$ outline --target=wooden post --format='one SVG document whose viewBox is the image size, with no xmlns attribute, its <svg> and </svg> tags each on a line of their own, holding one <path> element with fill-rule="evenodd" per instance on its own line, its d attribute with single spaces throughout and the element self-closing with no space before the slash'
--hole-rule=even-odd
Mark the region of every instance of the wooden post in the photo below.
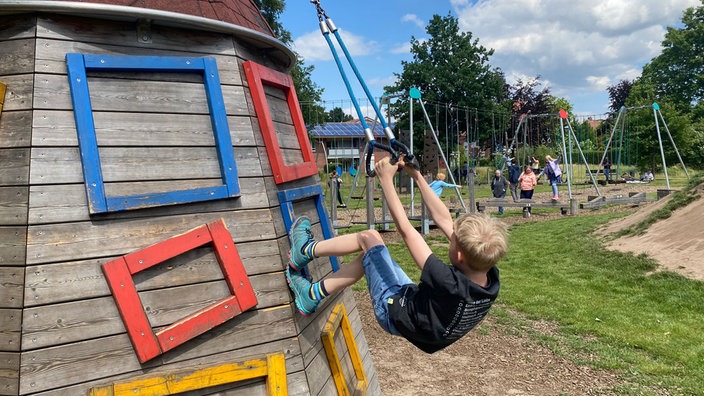
<svg viewBox="0 0 704 396">
<path fill-rule="evenodd" d="M 328 181 L 330 188 L 330 215 L 334 234 L 337 235 L 337 200 L 338 188 L 336 180 L 331 179 Z"/>
<path fill-rule="evenodd" d="M 429 233 L 429 229 L 430 221 L 427 208 L 423 200 L 421 203 L 421 234 L 424 235 L 428 235 Z"/>
<path fill-rule="evenodd" d="M 476 209 L 476 205 L 474 185 L 475 178 L 474 171 L 470 170 L 468 173 L 467 186 L 468 184 L 469 194 L 469 213 L 475 213 Z"/>
</svg>

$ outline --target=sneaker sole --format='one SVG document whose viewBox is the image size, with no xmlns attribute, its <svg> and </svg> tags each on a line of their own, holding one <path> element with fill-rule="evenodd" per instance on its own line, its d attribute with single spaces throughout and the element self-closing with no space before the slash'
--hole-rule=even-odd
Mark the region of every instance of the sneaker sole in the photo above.
<svg viewBox="0 0 704 396">
<path fill-rule="evenodd" d="M 288 284 L 291 291 L 293 292 L 294 296 L 294 303 L 300 314 L 304 316 L 309 316 L 314 312 L 308 313 L 306 312 L 300 307 L 298 302 L 296 298 L 296 293 L 290 288 L 290 284 L 291 282 L 289 277 L 290 265 L 287 265 L 286 270 L 286 278 L 287 284 Z"/>
</svg>

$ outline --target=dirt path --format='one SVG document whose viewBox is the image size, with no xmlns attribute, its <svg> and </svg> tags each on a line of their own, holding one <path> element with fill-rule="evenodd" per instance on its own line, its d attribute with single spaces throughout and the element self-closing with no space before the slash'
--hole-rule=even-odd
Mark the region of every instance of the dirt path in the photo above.
<svg viewBox="0 0 704 396">
<path fill-rule="evenodd" d="M 522 395 L 615 395 L 614 388 L 622 384 L 615 374 L 575 365 L 568 360 L 558 356 L 540 344 L 527 332 L 516 331 L 514 327 L 500 324 L 491 316 L 475 330 L 448 348 L 432 355 L 425 354 L 401 338 L 389 336 L 377 326 L 367 292 L 356 292 L 358 307 L 383 393 L 388 396 L 415 395 Z M 699 200 L 697 204 L 683 210 L 662 224 L 657 224 L 643 237 L 611 242 L 615 248 L 627 247 L 636 253 L 646 252 L 659 260 L 666 267 L 696 278 L 704 275 L 701 255 L 694 253 L 704 251 L 704 200 Z M 602 231 L 613 232 L 626 224 L 635 222 L 663 204 L 659 202 L 644 205 L 620 223 Z M 655 192 L 655 187 L 644 185 L 620 185 L 604 188 L 603 195 L 621 194 L 627 196 L 629 192 Z M 535 215 L 528 219 L 516 216 L 506 218 L 509 223 L 547 220 L 561 216 L 556 213 Z M 554 327 L 546 323 L 529 321 L 533 327 L 530 331 L 549 334 Z M 399 242 L 400 238 L 394 232 L 383 234 L 386 242 Z M 575 196 L 595 194 L 590 190 L 576 190 Z M 549 197 L 536 194 L 535 200 L 549 199 Z M 627 210 L 623 206 L 605 210 Z M 580 202 L 587 201 L 582 196 Z"/>
</svg>

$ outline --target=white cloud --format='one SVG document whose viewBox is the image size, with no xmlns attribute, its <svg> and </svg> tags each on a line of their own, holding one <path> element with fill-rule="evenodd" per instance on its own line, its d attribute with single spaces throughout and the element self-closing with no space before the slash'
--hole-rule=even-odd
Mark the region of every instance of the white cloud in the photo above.
<svg viewBox="0 0 704 396">
<path fill-rule="evenodd" d="M 501 67 L 509 78 L 516 75 L 531 76 L 541 75 L 543 82 L 549 81 L 553 94 L 568 97 L 572 93 L 586 94 L 604 90 L 607 86 L 625 78 L 632 79 L 639 75 L 643 64 L 648 62 L 661 51 L 660 45 L 667 27 L 679 23 L 683 11 L 688 7 L 701 5 L 701 0 L 593 0 L 589 2 L 567 2 L 560 0 L 451 0 L 462 29 L 470 32 L 479 39 L 482 46 L 495 49 L 495 53 L 491 60 L 492 65 Z"/>
<path fill-rule="evenodd" d="M 401 19 L 402 22 L 409 22 L 413 24 L 414 24 L 421 29 L 425 29 L 425 22 L 416 15 L 414 14 L 405 14 Z"/>
<path fill-rule="evenodd" d="M 403 43 L 397 46 L 390 49 L 390 53 L 395 54 L 409 54 L 410 52 L 411 46 L 410 42 L 406 43 Z"/>
<path fill-rule="evenodd" d="M 308 62 L 333 60 L 329 45 L 319 30 L 317 30 L 298 37 L 293 40 L 292 48 Z M 374 54 L 379 51 L 379 44 L 372 40 L 367 40 L 343 29 L 339 29 L 339 34 L 348 50 L 352 56 L 362 56 Z M 340 58 L 344 58 L 344 54 L 341 49 L 334 35 L 330 33 L 330 38 L 335 46 Z"/>
</svg>

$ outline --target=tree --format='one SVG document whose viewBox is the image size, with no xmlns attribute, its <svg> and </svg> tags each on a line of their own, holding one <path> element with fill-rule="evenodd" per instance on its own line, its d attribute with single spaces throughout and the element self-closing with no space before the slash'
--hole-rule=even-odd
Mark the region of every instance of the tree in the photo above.
<svg viewBox="0 0 704 396">
<path fill-rule="evenodd" d="M 290 72 L 292 77 L 301 108 L 304 120 L 307 126 L 311 127 L 325 121 L 325 108 L 317 104 L 321 101 L 324 89 L 320 87 L 312 80 L 311 76 L 314 69 L 312 65 L 306 66 L 304 60 L 296 52 L 296 61 Z M 259 8 L 262 14 L 276 36 L 279 40 L 288 45 L 292 40 L 291 35 L 279 22 L 279 17 L 285 8 L 285 0 L 254 0 L 255 5 Z"/>
<path fill-rule="evenodd" d="M 647 75 L 652 80 L 657 95 L 662 98 L 666 97 L 680 109 L 689 109 L 693 103 L 699 102 L 704 96 L 704 48 L 704 0 L 702 6 L 689 8 L 683 13 L 682 22 L 683 28 L 668 27 L 663 43 L 663 51 L 643 68 L 643 75 Z"/>
<path fill-rule="evenodd" d="M 335 107 L 326 114 L 326 122 L 344 122 L 353 120 L 353 117 L 351 115 L 344 113 L 343 109 L 339 107 Z"/>
<path fill-rule="evenodd" d="M 614 113 L 618 112 L 625 104 L 634 83 L 634 81 L 630 80 L 620 80 L 619 82 L 606 88 L 610 99 L 610 103 L 609 108 Z"/>
<path fill-rule="evenodd" d="M 479 126 L 478 130 L 483 131 L 484 135 L 479 140 L 484 141 L 493 128 L 491 113 L 498 109 L 498 104 L 506 99 L 506 85 L 504 76 L 500 69 L 492 69 L 488 61 L 495 51 L 479 45 L 478 39 L 474 39 L 471 32 L 461 32 L 456 18 L 448 14 L 445 18 L 435 14 L 425 28 L 429 38 L 425 41 L 412 36 L 410 51 L 414 60 L 402 62 L 403 72 L 396 74 L 397 80 L 394 85 L 385 87 L 386 93 L 403 97 L 393 105 L 393 113 L 400 121 L 397 125 L 403 129 L 408 129 L 408 93 L 411 88 L 419 88 L 425 102 L 447 105 L 450 110 L 439 113 L 438 125 L 449 125 L 451 130 L 444 144 L 452 146 L 457 136 L 467 124 Z M 414 146 L 422 147 L 422 125 L 415 134 L 417 140 Z M 423 119 L 420 115 L 418 124 L 423 124 Z M 482 110 L 481 117 L 477 117 L 478 110 Z M 452 108 L 465 110 L 452 112 Z M 418 108 L 416 114 L 422 114 Z"/>
</svg>

